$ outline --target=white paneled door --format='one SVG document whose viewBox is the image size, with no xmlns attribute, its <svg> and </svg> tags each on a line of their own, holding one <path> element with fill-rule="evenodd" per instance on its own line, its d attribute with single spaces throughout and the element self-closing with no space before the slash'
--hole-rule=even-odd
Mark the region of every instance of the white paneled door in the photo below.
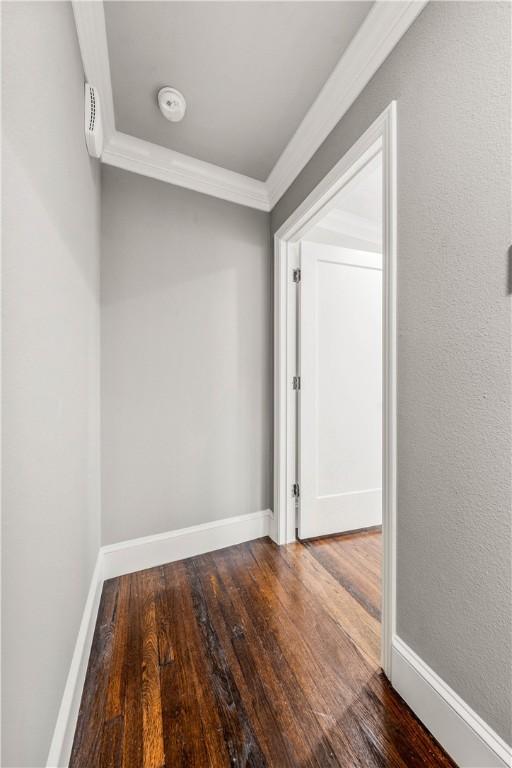
<svg viewBox="0 0 512 768">
<path fill-rule="evenodd" d="M 300 486 L 299 537 L 303 539 L 378 525 L 382 521 L 382 258 L 380 254 L 309 242 L 301 242 L 301 278 L 299 296 L 299 324 L 301 385 L 299 403 L 299 472 Z"/>
</svg>

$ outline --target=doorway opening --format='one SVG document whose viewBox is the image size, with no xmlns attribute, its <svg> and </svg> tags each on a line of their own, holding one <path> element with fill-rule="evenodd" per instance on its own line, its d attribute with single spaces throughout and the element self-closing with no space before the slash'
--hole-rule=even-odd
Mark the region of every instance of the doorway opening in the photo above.
<svg viewBox="0 0 512 768">
<path fill-rule="evenodd" d="M 298 367 L 300 378 L 297 387 L 297 458 L 298 494 L 296 501 L 298 539 L 303 539 L 379 527 L 382 523 L 382 235 L 382 150 L 378 152 L 324 207 L 321 218 L 306 231 L 298 244 L 300 279 L 297 283 L 297 307 Z"/>
<path fill-rule="evenodd" d="M 396 414 L 396 104 L 392 103 L 281 227 L 275 237 L 276 294 L 275 379 L 275 479 L 273 539 L 280 544 L 342 534 L 363 529 L 375 533 L 347 536 L 343 542 L 360 548 L 361 557 L 372 558 L 371 552 L 362 552 L 371 540 L 377 562 L 380 555 L 380 530 L 382 525 L 381 616 L 381 667 L 391 677 L 391 652 L 395 621 Z"/>
</svg>

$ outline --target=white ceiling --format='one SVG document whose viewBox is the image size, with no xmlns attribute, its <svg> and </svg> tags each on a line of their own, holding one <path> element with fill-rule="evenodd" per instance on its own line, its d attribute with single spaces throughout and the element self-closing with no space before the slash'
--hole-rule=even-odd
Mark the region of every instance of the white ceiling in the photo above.
<svg viewBox="0 0 512 768">
<path fill-rule="evenodd" d="M 376 0 L 372 3 L 334 2 L 191 2 L 123 2 L 73 0 L 73 9 L 86 81 L 97 89 L 104 139 L 100 162 L 259 210 L 271 211 L 426 5 L 427 0 Z M 156 110 L 155 93 L 163 83 L 182 87 L 189 99 L 189 109 L 183 124 L 167 124 Z M 188 67 L 197 74 L 198 106 L 206 99 L 199 122 L 191 93 L 178 77 L 158 73 L 153 49 L 189 62 Z M 234 23 L 245 14 L 275 13 L 272 23 Z M 178 12 L 191 28 L 179 30 L 178 20 L 167 26 L 166 13 Z M 324 47 L 333 57 L 336 39 L 342 52 L 330 74 Z M 325 19 L 340 13 L 341 22 L 325 25 Z M 163 139 L 148 133 L 156 126 Z M 318 72 L 322 67 L 328 75 L 324 82 Z M 306 26 L 302 14 L 311 14 Z M 224 72 L 213 64 L 223 62 Z M 107 27 L 111 38 L 109 54 Z M 312 75 L 319 81 L 313 88 Z M 247 172 L 231 170 L 236 166 Z"/>
<path fill-rule="evenodd" d="M 260 180 L 265 180 L 372 6 L 370 2 L 147 2 L 117 0 L 104 3 L 116 127 L 118 131 Z M 169 123 L 159 114 L 155 95 L 162 85 L 170 85 L 182 91 L 187 99 L 187 113 L 182 123 Z"/>
<path fill-rule="evenodd" d="M 310 241 L 380 252 L 382 247 L 382 155 L 380 151 L 336 196 L 331 202 L 329 209 L 303 239 Z"/>
<path fill-rule="evenodd" d="M 369 224 L 380 231 L 382 224 L 382 153 L 378 152 L 364 167 L 361 171 L 346 184 L 335 197 L 333 210 L 327 214 L 323 221 L 324 225 L 329 222 L 329 216 L 336 216 L 336 211 L 341 211 L 352 214 L 356 217 L 367 220 Z"/>
</svg>

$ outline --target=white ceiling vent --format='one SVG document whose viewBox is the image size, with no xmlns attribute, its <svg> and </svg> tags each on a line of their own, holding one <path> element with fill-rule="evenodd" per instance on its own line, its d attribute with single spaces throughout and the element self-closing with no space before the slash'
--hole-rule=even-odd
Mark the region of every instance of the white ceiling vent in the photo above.
<svg viewBox="0 0 512 768">
<path fill-rule="evenodd" d="M 99 158 L 103 150 L 103 130 L 101 117 L 99 96 L 96 88 L 86 82 L 85 87 L 85 131 L 86 145 L 89 153 L 92 157 Z"/>
<path fill-rule="evenodd" d="M 185 114 L 186 108 L 186 101 L 182 93 L 174 88 L 166 86 L 160 89 L 157 97 L 160 110 L 163 116 L 168 120 L 172 122 L 178 122 L 182 120 Z"/>
</svg>

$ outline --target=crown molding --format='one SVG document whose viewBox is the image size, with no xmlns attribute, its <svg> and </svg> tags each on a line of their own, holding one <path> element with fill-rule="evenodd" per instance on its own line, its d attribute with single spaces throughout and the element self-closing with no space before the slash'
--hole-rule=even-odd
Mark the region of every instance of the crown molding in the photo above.
<svg viewBox="0 0 512 768">
<path fill-rule="evenodd" d="M 101 162 L 156 179 L 260 210 L 269 211 L 270 207 L 266 183 L 221 167 L 117 131 L 115 127 L 114 107 L 103 2 L 74 0 L 73 9 L 85 76 L 99 90 L 104 130 L 104 148 L 101 158 Z"/>
<path fill-rule="evenodd" d="M 73 0 L 72 5 L 75 22 L 85 77 L 88 82 L 95 86 L 99 94 L 101 107 L 105 144 L 115 132 L 114 109 L 107 41 L 106 27 L 103 2 L 92 2 L 85 0 Z"/>
<path fill-rule="evenodd" d="M 100 161 L 114 166 L 246 206 L 265 211 L 271 210 L 354 101 L 426 4 L 426 0 L 404 0 L 397 2 L 377 0 L 272 170 L 265 183 L 218 166 L 116 131 L 104 9 L 102 1 L 73 0 L 73 9 L 85 75 L 88 81 L 96 87 L 100 97 L 105 139 L 105 147 Z"/>
<path fill-rule="evenodd" d="M 108 142 L 101 156 L 101 161 L 106 164 L 239 204 L 264 211 L 270 211 L 270 205 L 266 186 L 263 182 L 152 143 L 115 131 Z"/>
<path fill-rule="evenodd" d="M 267 180 L 271 209 L 276 204 L 335 126 L 344 115 L 427 3 L 423 0 L 409 0 L 401 2 L 388 2 L 384 0 L 377 0 L 314 102 L 276 163 Z"/>
</svg>

